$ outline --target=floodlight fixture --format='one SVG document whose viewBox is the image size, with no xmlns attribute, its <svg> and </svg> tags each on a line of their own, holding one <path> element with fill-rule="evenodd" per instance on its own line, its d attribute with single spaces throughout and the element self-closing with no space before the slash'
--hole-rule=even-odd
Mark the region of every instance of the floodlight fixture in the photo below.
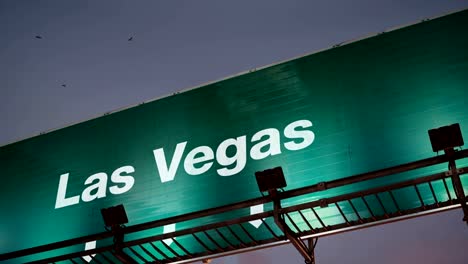
<svg viewBox="0 0 468 264">
<path fill-rule="evenodd" d="M 464 145 L 464 143 L 460 128 L 460 125 L 457 123 L 447 126 L 445 126 L 429 130 L 428 131 L 429 136 L 433 151 L 436 152 L 443 150 L 447 150 L 456 147 L 460 147 Z"/>
<path fill-rule="evenodd" d="M 283 188 L 287 186 L 282 168 L 280 167 L 274 167 L 276 168 L 269 169 L 262 171 L 256 172 L 255 175 L 258 187 L 259 187 L 260 192 L 264 192 L 271 191 Z"/>
<path fill-rule="evenodd" d="M 126 212 L 122 203 L 119 205 L 107 208 L 101 209 L 101 213 L 106 227 L 115 227 L 123 225 L 129 222 L 128 221 L 128 220 Z"/>
</svg>

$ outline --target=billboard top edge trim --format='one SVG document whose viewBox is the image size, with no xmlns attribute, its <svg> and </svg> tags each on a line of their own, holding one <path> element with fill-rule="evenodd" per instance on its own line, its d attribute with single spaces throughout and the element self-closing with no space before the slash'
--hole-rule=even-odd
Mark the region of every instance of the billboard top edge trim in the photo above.
<svg viewBox="0 0 468 264">
<path fill-rule="evenodd" d="M 34 135 L 12 140 L 3 144 L 0 144 L 0 148 L 29 139 L 33 138 L 59 130 L 78 124 L 86 122 L 94 119 L 126 110 L 140 105 L 149 103 L 193 90 L 227 80 L 261 70 L 299 59 L 326 51 L 352 44 L 366 39 L 370 39 L 384 33 L 388 33 L 419 24 L 468 10 L 468 6 L 467 8 L 457 9 L 445 12 L 441 14 L 431 17 L 418 19 L 416 22 L 412 22 L 399 25 L 385 29 L 379 32 L 375 32 L 338 43 L 334 45 L 303 54 L 276 62 L 248 70 L 246 70 L 218 79 L 212 81 L 208 81 L 197 85 L 174 92 L 175 93 L 159 96 L 142 102 L 119 108 L 81 120 L 64 125 L 60 127 L 49 129 Z"/>
</svg>

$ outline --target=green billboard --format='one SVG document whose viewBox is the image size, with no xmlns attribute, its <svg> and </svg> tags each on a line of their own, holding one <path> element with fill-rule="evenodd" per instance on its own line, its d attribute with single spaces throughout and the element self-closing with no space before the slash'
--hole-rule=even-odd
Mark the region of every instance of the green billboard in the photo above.
<svg viewBox="0 0 468 264">
<path fill-rule="evenodd" d="M 2 169 L 0 235 L 0 254 L 104 231 L 100 209 L 123 203 L 131 225 L 233 203 L 261 196 L 254 177 L 255 172 L 279 166 L 284 169 L 288 190 L 433 156 L 427 133 L 428 129 L 459 122 L 463 134 L 468 135 L 468 38 L 465 27 L 468 23 L 467 10 L 403 28 L 209 84 L 8 145 L 0 147 L 0 165 Z M 433 166 L 414 173 L 405 173 L 389 179 L 341 188 L 339 192 L 344 193 L 371 187 L 385 182 L 412 178 L 421 173 L 445 171 L 444 166 Z M 414 197 L 402 197 L 400 206 L 409 208 L 420 202 Z M 159 229 L 160 233 L 177 230 L 179 226 L 175 223 Z M 325 218 L 332 222 L 339 213 L 331 210 Z M 252 214 L 266 210 L 261 205 L 250 208 Z M 263 223 L 256 221 L 249 227 L 255 230 Z M 462 179 L 465 192 L 468 188 L 467 179 Z M 302 200 L 321 198 L 313 195 Z"/>
</svg>

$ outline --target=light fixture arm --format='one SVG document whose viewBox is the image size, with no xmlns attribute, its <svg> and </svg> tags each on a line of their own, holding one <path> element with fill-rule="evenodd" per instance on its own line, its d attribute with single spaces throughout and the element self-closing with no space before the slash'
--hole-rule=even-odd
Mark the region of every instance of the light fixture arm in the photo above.
<svg viewBox="0 0 468 264">
<path fill-rule="evenodd" d="M 114 237 L 113 241 L 114 243 L 113 248 L 115 256 L 123 263 L 126 264 L 136 264 L 137 262 L 135 261 L 128 255 L 123 251 L 124 233 L 123 229 L 124 225 L 113 225 L 115 226 L 111 226 L 111 233 L 112 231 Z"/>
<path fill-rule="evenodd" d="M 462 183 L 461 182 L 459 174 L 460 173 L 456 166 L 456 163 L 454 158 L 453 157 L 455 153 L 455 149 L 453 148 L 449 148 L 444 150 L 445 153 L 449 159 L 449 169 L 448 173 L 451 177 L 456 196 L 459 201 L 462 208 L 464 214 L 463 221 L 464 221 L 468 224 L 468 208 L 466 196 L 464 192 Z"/>
<path fill-rule="evenodd" d="M 315 256 L 314 251 L 316 243 L 318 238 L 313 242 L 312 238 L 308 239 L 308 245 L 306 245 L 286 223 L 284 219 L 284 215 L 280 213 L 281 211 L 281 201 L 278 196 L 278 190 L 269 190 L 269 195 L 273 201 L 274 207 L 273 214 L 274 220 L 278 227 L 280 228 L 287 238 L 303 257 L 305 261 L 305 263 L 310 264 L 315 264 Z"/>
</svg>

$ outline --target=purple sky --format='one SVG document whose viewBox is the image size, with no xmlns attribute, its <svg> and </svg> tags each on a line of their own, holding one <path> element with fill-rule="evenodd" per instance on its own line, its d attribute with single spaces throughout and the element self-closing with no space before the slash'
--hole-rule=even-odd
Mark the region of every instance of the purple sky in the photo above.
<svg viewBox="0 0 468 264">
<path fill-rule="evenodd" d="M 405 0 L 377 1 L 365 0 L 343 1 L 222 1 L 104 1 L 33 1 L 1 0 L 0 5 L 0 110 L 0 146 L 38 133 L 95 117 L 107 112 L 132 105 L 244 71 L 326 48 L 338 43 L 460 9 L 468 8 L 468 1 L 442 0 Z M 320 239 L 317 248 L 318 263 L 440 263 L 463 264 L 467 262 L 468 229 L 462 221 L 461 209 L 445 213 L 327 237 Z M 263 263 L 304 263 L 292 246 L 288 245 L 213 260 L 212 264 Z M 133 35 L 133 41 L 127 41 Z"/>
</svg>

